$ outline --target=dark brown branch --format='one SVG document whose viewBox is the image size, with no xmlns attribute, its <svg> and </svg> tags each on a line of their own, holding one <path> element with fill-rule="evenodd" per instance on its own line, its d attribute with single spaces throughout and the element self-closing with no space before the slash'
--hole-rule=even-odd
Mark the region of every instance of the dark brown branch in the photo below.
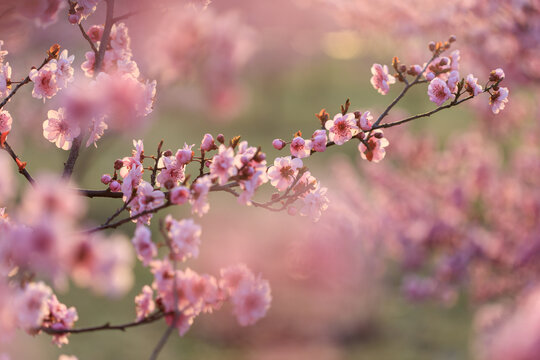
<svg viewBox="0 0 540 360">
<path fill-rule="evenodd" d="M 18 157 L 14 151 L 6 141 L 3 147 L 5 151 L 7 151 L 12 158 L 16 163 L 19 169 L 19 173 L 23 175 L 28 181 L 30 184 L 34 184 L 35 182 L 34 180 L 26 168 L 26 164 L 21 161 Z"/>
<path fill-rule="evenodd" d="M 109 323 L 99 326 L 75 329 L 63 329 L 41 328 L 40 330 L 46 333 L 51 335 L 64 334 L 70 333 L 71 334 L 76 334 L 92 332 L 107 330 L 113 330 L 126 331 L 126 329 L 143 325 L 151 323 L 163 318 L 166 314 L 162 312 L 158 312 L 138 321 L 122 324 L 116 325 L 112 325 Z"/>
<path fill-rule="evenodd" d="M 86 39 L 94 53 L 96 59 L 98 56 L 98 50 L 96 47 L 94 42 L 92 41 L 83 27 L 81 23 L 80 22 L 78 26 L 84 38 Z"/>
<path fill-rule="evenodd" d="M 103 190 L 88 190 L 80 189 L 78 191 L 80 195 L 85 197 L 92 198 L 121 198 L 123 197 L 123 193 L 119 192 L 113 192 L 109 190 L 111 189 Z"/>
<path fill-rule="evenodd" d="M 156 176 L 157 174 L 159 161 L 162 155 L 162 147 L 164 142 L 162 139 L 158 145 L 157 152 L 157 156 L 155 159 L 155 163 L 154 167 L 152 171 L 151 178 L 151 183 L 152 187 L 154 187 L 156 183 Z"/>
</svg>

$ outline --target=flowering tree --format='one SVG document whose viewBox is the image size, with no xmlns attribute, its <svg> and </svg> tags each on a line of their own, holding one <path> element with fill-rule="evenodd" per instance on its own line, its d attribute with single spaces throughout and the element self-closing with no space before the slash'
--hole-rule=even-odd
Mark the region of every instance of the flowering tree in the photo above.
<svg viewBox="0 0 540 360">
<path fill-rule="evenodd" d="M 0 51 L 0 145 L 10 156 L 29 186 L 19 202 L 0 208 L 0 323 L 2 337 L 8 338 L 17 327 L 31 334 L 46 333 L 58 347 L 67 344 L 70 336 L 99 331 L 122 330 L 164 320 L 168 327 L 148 357 L 155 360 L 173 332 L 184 335 L 198 315 L 218 310 L 224 302 L 230 302 L 239 325 L 252 325 L 266 314 L 271 302 L 270 283 L 241 264 L 222 269 L 218 277 L 198 273 L 182 265 L 185 260 L 198 257 L 203 229 L 192 218 L 176 219 L 169 215 L 159 218 L 159 232 L 152 233 L 149 226 L 153 218 L 173 206 L 189 206 L 193 215 L 204 216 L 209 210 L 209 192 L 226 192 L 242 204 L 275 212 L 284 211 L 309 217 L 317 222 L 328 205 L 327 191 L 304 164 L 308 158 L 329 148 L 355 142 L 361 158 L 376 163 L 384 160 L 389 143 L 383 130 L 424 118 L 486 94 L 490 109 L 495 115 L 507 105 L 509 90 L 500 84 L 506 78 L 502 68 L 491 71 L 483 86 L 473 74 L 461 77 L 459 50 L 450 51 L 456 39 L 453 35 L 446 41 L 429 43 L 426 62 L 407 66 L 394 56 L 390 65 L 373 64 L 371 84 L 381 95 L 387 95 L 391 85 L 399 83 L 403 90 L 376 118 L 368 111 L 351 111 L 351 103 L 348 98 L 333 118 L 324 108 L 316 114 L 317 124 L 310 138 L 297 131 L 291 139 L 276 139 L 271 142 L 275 149 L 290 152 L 268 164 L 261 146 L 251 146 L 239 136 L 227 139 L 221 134 L 205 134 L 198 146 L 185 144 L 172 152 L 162 140 L 149 151 L 140 140 L 134 140 L 132 154 L 111 161 L 111 172 L 100 176 L 100 189 L 81 189 L 71 181 L 80 153 L 86 147 L 97 146 L 102 137 L 142 126 L 153 109 L 157 82 L 146 79 L 137 65 L 125 19 L 139 14 L 139 10 L 121 7 L 125 13 L 117 14 L 116 0 L 49 1 L 14 3 L 10 10 L 35 20 L 40 25 L 52 23 L 58 17 L 69 21 L 89 47 L 80 66 L 69 51 L 56 44 L 48 47 L 45 59 L 21 79 L 13 75 L 6 50 Z M 33 175 L 32 166 L 19 157 L 9 142 L 9 135 L 18 129 L 9 112 L 10 100 L 26 85 L 33 88 L 31 97 L 43 100 L 45 106 L 55 96 L 61 107 L 50 108 L 42 124 L 43 137 L 68 154 L 61 175 Z M 133 247 L 136 258 L 153 274 L 153 283 L 144 286 L 135 298 L 135 320 L 121 324 L 103 324 L 85 328 L 74 326 L 79 316 L 76 309 L 60 302 L 47 282 L 55 288 L 64 288 L 68 279 L 99 294 L 113 296 L 122 296 L 132 285 Z M 242 62 L 233 41 L 220 39 L 220 32 L 199 33 L 210 23 L 219 23 L 218 29 L 227 28 L 219 19 L 210 22 L 204 3 L 190 4 L 198 10 L 183 8 L 197 35 L 184 41 L 180 50 L 196 48 L 199 40 L 220 44 L 208 52 L 192 50 L 172 76 L 186 76 L 199 61 L 204 65 L 202 73 L 213 72 L 212 81 L 204 85 L 209 97 L 222 99 L 224 90 L 234 86 L 234 73 Z M 412 87 L 426 86 L 428 98 L 437 106 L 427 112 L 388 122 L 391 111 L 408 93 Z M 91 227 L 85 219 L 85 201 L 100 197 L 118 199 L 118 209 L 106 217 L 100 225 Z M 13 191 L 10 173 L 5 171 L 0 189 L 0 205 L 7 204 Z M 105 230 L 116 229 L 130 223 L 137 224 L 130 243 L 118 232 L 105 235 Z M 257 190 L 268 182 L 276 190 L 267 201 L 255 199 Z M 87 26 L 97 8 L 104 8 L 105 18 L 103 25 Z M 212 56 L 223 56 L 224 63 L 214 63 Z"/>
</svg>

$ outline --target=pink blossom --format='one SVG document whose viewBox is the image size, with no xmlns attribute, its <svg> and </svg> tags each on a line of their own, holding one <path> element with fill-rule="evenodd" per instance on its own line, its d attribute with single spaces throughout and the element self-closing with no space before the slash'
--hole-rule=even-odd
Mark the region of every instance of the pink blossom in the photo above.
<svg viewBox="0 0 540 360">
<path fill-rule="evenodd" d="M 177 205 L 181 205 L 187 202 L 189 199 L 190 194 L 189 189 L 183 186 L 178 186 L 174 188 L 169 192 L 170 202 Z"/>
<path fill-rule="evenodd" d="M 34 83 L 34 87 L 32 92 L 32 96 L 39 99 L 43 98 L 43 100 L 52 98 L 59 91 L 59 86 L 57 76 L 57 72 L 58 68 L 56 62 L 51 61 L 44 66 L 38 71 L 37 69 L 32 69 L 29 74 L 30 80 Z"/>
<path fill-rule="evenodd" d="M 11 89 L 11 85 L 10 84 L 11 80 L 11 76 L 12 70 L 8 62 L 4 64 L 0 61 L 0 97 L 7 97 Z"/>
<path fill-rule="evenodd" d="M 66 118 L 65 109 L 60 107 L 57 111 L 51 110 L 48 111 L 48 119 L 43 122 L 43 136 L 48 140 L 55 143 L 58 148 L 65 150 L 69 150 L 71 147 L 74 139 L 79 136 L 81 130 L 75 119 Z"/>
<path fill-rule="evenodd" d="M 137 189 L 142 180 L 143 172 L 144 171 L 142 165 L 139 164 L 134 166 L 129 170 L 128 174 L 124 177 L 121 189 L 124 195 L 124 200 L 130 199 L 132 194 L 133 189 Z"/>
<path fill-rule="evenodd" d="M 138 185 L 137 197 L 133 201 L 130 207 L 131 215 L 133 216 L 142 212 L 152 210 L 164 204 L 165 196 L 163 192 L 159 190 L 155 190 L 150 183 L 143 181 Z M 136 222 L 140 223 L 144 222 L 148 222 L 153 214 L 147 214 L 134 220 Z"/>
<path fill-rule="evenodd" d="M 292 159 L 289 155 L 286 157 L 279 157 L 274 160 L 274 165 L 269 168 L 267 173 L 272 185 L 280 191 L 286 190 L 294 181 L 299 169 L 303 167 L 302 159 L 296 158 Z"/>
<path fill-rule="evenodd" d="M 2 133 L 6 133 L 11 131 L 12 122 L 12 118 L 8 111 L 4 110 L 0 110 L 0 134 Z"/>
<path fill-rule="evenodd" d="M 114 192 L 120 192 L 122 188 L 122 186 L 118 181 L 114 180 L 109 184 L 109 186 L 110 190 Z"/>
<path fill-rule="evenodd" d="M 73 307 L 68 308 L 67 306 L 59 302 L 56 296 L 53 294 L 48 300 L 47 304 L 49 309 L 49 314 L 41 326 L 58 330 L 70 329 L 73 328 L 74 324 L 78 319 L 78 315 L 76 309 Z M 68 344 L 68 338 L 69 332 L 64 334 L 57 334 L 53 335 L 53 343 L 60 347 L 63 345 Z"/>
<path fill-rule="evenodd" d="M 184 144 L 183 148 L 178 150 L 175 156 L 179 164 L 185 165 L 192 161 L 193 157 L 193 152 L 192 148 L 195 144 L 190 145 Z"/>
<path fill-rule="evenodd" d="M 101 41 L 104 29 L 103 25 L 93 25 L 87 30 L 87 34 L 89 37 L 93 42 L 97 42 Z"/>
<path fill-rule="evenodd" d="M 341 145 L 350 140 L 354 136 L 358 133 L 359 129 L 356 123 L 356 119 L 354 113 L 349 113 L 344 115 L 340 114 L 335 115 L 333 120 L 329 120 L 325 123 L 325 127 L 329 132 L 329 139 L 337 145 Z"/>
<path fill-rule="evenodd" d="M 218 179 L 218 183 L 221 185 L 225 184 L 229 178 L 236 175 L 238 170 L 234 165 L 234 161 L 235 157 L 233 149 L 222 144 L 219 148 L 219 153 L 214 156 L 211 163 L 210 168 L 210 177 L 213 179 Z"/>
<path fill-rule="evenodd" d="M 165 221 L 171 241 L 172 255 L 174 255 L 177 260 L 182 261 L 189 257 L 198 258 L 201 232 L 201 227 L 194 223 L 193 219 L 185 219 L 177 221 L 168 215 Z"/>
<path fill-rule="evenodd" d="M 430 100 L 435 103 L 440 107 L 444 102 L 453 97 L 453 95 L 451 91 L 447 85 L 445 81 L 444 81 L 439 78 L 434 78 L 430 83 L 428 87 L 428 93 Z"/>
<path fill-rule="evenodd" d="M 144 266 L 148 266 L 155 256 L 157 256 L 157 249 L 156 245 L 152 241 L 151 236 L 151 232 L 146 226 L 142 225 L 138 225 L 135 232 L 132 242 L 135 248 L 137 255 L 138 259 L 142 262 Z"/>
<path fill-rule="evenodd" d="M 57 62 L 56 78 L 59 84 L 58 86 L 62 88 L 67 86 L 68 83 L 73 81 L 74 70 L 71 66 L 74 60 L 74 55 L 68 56 L 68 52 L 65 48 L 60 54 L 58 60 L 52 60 Z"/>
<path fill-rule="evenodd" d="M 385 95 L 389 92 L 389 85 L 395 83 L 395 78 L 388 73 L 388 67 L 385 65 L 383 66 L 379 64 L 374 64 L 371 68 L 372 77 L 371 82 L 372 85 L 380 94 Z"/>
<path fill-rule="evenodd" d="M 457 85 L 461 79 L 460 78 L 459 72 L 456 70 L 452 70 L 449 75 L 447 82 L 448 88 L 449 88 L 451 92 L 453 92 L 457 91 Z"/>
<path fill-rule="evenodd" d="M 373 125 L 372 121 L 373 117 L 369 111 L 365 111 L 360 117 L 358 121 L 359 127 L 364 131 L 370 131 Z"/>
<path fill-rule="evenodd" d="M 473 74 L 469 74 L 466 79 L 465 84 L 465 89 L 469 94 L 473 96 L 477 96 L 479 94 L 483 92 L 482 86 L 477 83 L 478 79 L 473 76 Z"/>
<path fill-rule="evenodd" d="M 108 185 L 111 182 L 112 178 L 110 175 L 111 174 L 103 174 L 100 180 L 104 185 Z"/>
<path fill-rule="evenodd" d="M 198 179 L 192 186 L 192 196 L 190 199 L 190 203 L 192 206 L 192 212 L 202 216 L 208 212 L 210 207 L 207 197 L 209 192 L 212 185 L 212 181 L 210 176 L 205 176 Z"/>
<path fill-rule="evenodd" d="M 16 303 L 17 303 L 18 326 L 25 330 L 30 331 L 41 326 L 45 317 L 49 314 L 49 310 L 47 301 L 52 295 L 52 289 L 42 282 L 34 283 L 36 282 L 31 282 L 18 294 Z"/>
<path fill-rule="evenodd" d="M 90 133 L 86 143 L 86 147 L 89 147 L 92 143 L 97 149 L 97 142 L 104 134 L 105 130 L 109 129 L 106 123 L 103 119 L 94 119 L 90 128 Z"/>
<path fill-rule="evenodd" d="M 192 305 L 197 313 L 201 311 L 211 313 L 213 310 L 221 305 L 220 298 L 220 291 L 216 280 L 214 277 L 207 275 L 200 275 L 188 268 L 185 272 L 186 280 L 183 286 L 184 288 L 186 297 Z"/>
<path fill-rule="evenodd" d="M 163 157 L 159 160 L 162 168 L 161 172 L 157 175 L 157 182 L 162 186 L 168 186 L 167 183 L 170 182 L 174 185 L 171 186 L 176 186 L 179 181 L 183 181 L 185 177 L 184 169 L 184 165 L 180 163 L 173 157 Z"/>
<path fill-rule="evenodd" d="M 153 291 L 151 287 L 146 285 L 142 288 L 142 292 L 138 295 L 135 298 L 136 320 L 139 321 L 147 317 L 154 312 L 155 308 L 156 308 L 155 303 L 153 299 Z"/>
<path fill-rule="evenodd" d="M 240 325 L 245 326 L 253 324 L 265 315 L 270 306 L 272 298 L 268 281 L 260 279 L 254 279 L 256 280 L 248 281 L 244 280 L 239 283 L 238 287 L 231 296 L 231 300 L 233 305 L 233 311 Z"/>
<path fill-rule="evenodd" d="M 502 87 L 492 95 L 489 102 L 491 109 L 494 114 L 499 114 L 500 110 L 504 109 L 506 104 L 508 101 L 509 90 L 504 87 Z"/>
<path fill-rule="evenodd" d="M 320 184 L 318 184 L 315 190 L 311 191 L 304 196 L 303 200 L 304 204 L 299 213 L 304 216 L 309 216 L 314 221 L 318 221 L 322 215 L 322 211 L 325 211 L 328 207 L 329 200 L 326 195 L 327 189 L 326 187 L 320 187 Z"/>
<path fill-rule="evenodd" d="M 299 158 L 304 158 L 310 156 L 311 152 L 311 140 L 305 140 L 297 135 L 292 141 L 290 147 L 291 155 L 296 157 Z"/>
<path fill-rule="evenodd" d="M 312 150 L 318 152 L 324 152 L 326 149 L 326 145 L 328 140 L 326 130 L 321 130 L 321 129 L 315 131 L 312 136 L 311 141 Z"/>
<path fill-rule="evenodd" d="M 201 143 L 201 145 L 200 149 L 207 152 L 213 150 L 217 148 L 214 142 L 212 135 L 207 133 L 208 134 L 205 134 Z"/>
<path fill-rule="evenodd" d="M 494 82 L 498 82 L 502 81 L 505 77 L 505 74 L 503 70 L 504 69 L 498 68 L 492 71 L 491 71 L 489 80 Z"/>
<path fill-rule="evenodd" d="M 241 282 L 247 281 L 248 282 L 254 281 L 255 278 L 253 273 L 248 269 L 246 265 L 242 264 L 237 264 L 220 270 L 221 278 L 219 282 L 220 286 L 230 295 L 235 292 L 238 288 Z"/>
<path fill-rule="evenodd" d="M 451 52 L 450 57 L 450 69 L 453 71 L 458 71 L 459 69 L 459 63 L 461 58 L 459 50 L 455 50 Z"/>
<path fill-rule="evenodd" d="M 382 136 L 382 130 L 377 130 L 372 133 L 375 134 L 380 134 L 381 137 L 379 138 L 375 136 L 370 137 L 368 141 L 367 140 L 368 146 L 367 148 L 362 141 L 358 146 L 361 157 L 369 161 L 378 162 L 384 158 L 386 153 L 384 148 L 388 146 L 389 144 L 388 140 Z"/>
</svg>

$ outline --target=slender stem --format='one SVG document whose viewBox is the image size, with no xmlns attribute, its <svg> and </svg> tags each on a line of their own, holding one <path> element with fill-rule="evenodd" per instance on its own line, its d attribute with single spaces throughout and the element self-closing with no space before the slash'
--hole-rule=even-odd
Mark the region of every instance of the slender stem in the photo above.
<svg viewBox="0 0 540 360">
<path fill-rule="evenodd" d="M 92 41 L 83 27 L 81 23 L 80 22 L 78 26 L 84 38 L 86 39 L 94 53 L 96 59 L 98 56 L 98 50 L 96 47 L 94 42 Z"/>
<path fill-rule="evenodd" d="M 42 328 L 40 330 L 48 334 L 54 335 L 57 334 L 68 334 L 66 333 L 75 334 L 93 332 L 105 330 L 115 330 L 124 331 L 128 328 L 135 327 L 151 323 L 163 318 L 166 314 L 162 312 L 158 312 L 154 314 L 140 320 L 128 323 L 116 325 L 112 325 L 109 323 L 103 324 L 105 325 L 91 327 L 74 329 L 64 329 Z"/>
<path fill-rule="evenodd" d="M 35 181 L 27 170 L 25 164 L 21 162 L 21 161 L 16 154 L 9 144 L 8 144 L 6 140 L 3 147 L 5 151 L 6 150 L 19 167 L 19 173 L 20 173 L 27 179 L 30 184 L 34 184 L 36 182 Z"/>
<path fill-rule="evenodd" d="M 113 192 L 109 190 L 111 189 L 103 190 L 90 190 L 80 189 L 78 191 L 80 195 L 85 197 L 92 198 L 121 198 L 123 197 L 123 193 L 119 192 Z"/>
<path fill-rule="evenodd" d="M 159 354 L 165 345 L 175 328 L 177 319 L 175 318 L 169 327 L 168 327 L 158 343 L 154 349 L 149 359 L 150 360 L 155 360 L 158 358 Z"/>
</svg>

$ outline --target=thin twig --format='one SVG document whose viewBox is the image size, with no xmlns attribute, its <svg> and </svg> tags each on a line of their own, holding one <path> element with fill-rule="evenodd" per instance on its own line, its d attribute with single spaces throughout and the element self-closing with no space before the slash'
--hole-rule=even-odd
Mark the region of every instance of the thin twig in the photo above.
<svg viewBox="0 0 540 360">
<path fill-rule="evenodd" d="M 105 330 L 115 330 L 124 331 L 128 328 L 135 327 L 151 323 L 156 321 L 162 318 L 167 314 L 160 311 L 141 320 L 123 324 L 116 325 L 112 325 L 109 323 L 99 326 L 89 327 L 85 328 L 65 329 L 40 328 L 40 330 L 48 334 L 54 335 L 59 334 L 68 334 L 66 333 L 75 334 L 93 332 Z"/>
<path fill-rule="evenodd" d="M 80 22 L 78 26 L 84 38 L 86 39 L 94 53 L 96 59 L 98 56 L 98 50 L 96 47 L 94 42 L 92 41 L 83 27 L 81 23 Z"/>
<path fill-rule="evenodd" d="M 28 181 L 30 184 L 34 184 L 35 182 L 34 180 L 26 168 L 26 164 L 21 161 L 16 154 L 9 144 L 8 144 L 6 140 L 3 145 L 4 150 L 8 152 L 12 158 L 16 163 L 17 164 L 19 169 L 19 173 L 23 175 Z"/>
</svg>

